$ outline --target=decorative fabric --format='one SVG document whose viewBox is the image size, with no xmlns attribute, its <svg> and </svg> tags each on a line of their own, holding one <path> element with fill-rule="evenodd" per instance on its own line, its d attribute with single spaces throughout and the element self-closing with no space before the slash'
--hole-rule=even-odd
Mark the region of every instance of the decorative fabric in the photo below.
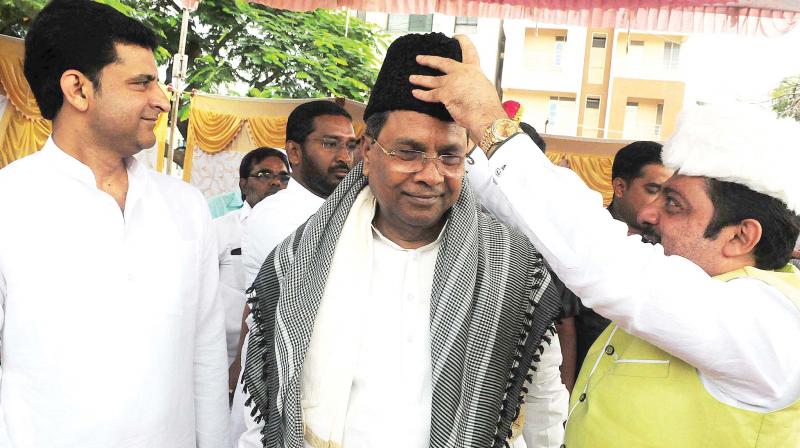
<svg viewBox="0 0 800 448">
<path fill-rule="evenodd" d="M 542 341 L 551 341 L 545 331 L 554 332 L 553 322 L 559 314 L 560 302 L 540 255 L 524 235 L 506 227 L 487 214 L 481 212 L 475 196 L 465 179 L 459 199 L 450 210 L 436 266 L 432 288 L 430 330 L 433 392 L 430 440 L 432 447 L 503 446 L 511 434 L 511 425 L 518 416 L 524 390 L 523 384 L 543 351 Z M 348 175 L 315 215 L 279 245 L 267 258 L 250 291 L 255 293 L 250 300 L 255 324 L 251 332 L 244 375 L 256 423 L 263 421 L 263 446 L 302 448 L 304 441 L 304 427 L 300 405 L 302 369 L 337 242 L 350 209 L 367 182 L 359 163 Z"/>
<path fill-rule="evenodd" d="M 239 169 L 244 154 L 233 151 L 223 151 L 216 153 L 207 153 L 204 151 L 193 151 L 193 157 L 190 183 L 201 191 L 206 198 L 210 198 L 233 191 L 238 191 Z"/>
<path fill-rule="evenodd" d="M 418 34 L 411 33 L 397 38 L 388 48 L 381 68 L 371 93 L 368 103 L 364 112 L 364 121 L 368 120 L 370 116 L 377 113 L 395 110 L 409 110 L 425 114 L 447 122 L 455 121 L 442 103 L 437 102 L 433 103 L 422 101 L 412 95 L 412 90 L 417 87 L 410 83 L 409 77 L 414 74 L 432 76 L 440 76 L 444 74 L 435 69 L 418 64 L 415 59 L 419 55 L 431 55 L 452 59 L 460 62 L 462 58 L 461 48 L 459 42 L 440 33 Z"/>
<path fill-rule="evenodd" d="M 794 0 L 721 0 L 717 1 L 701 0 L 609 0 L 600 2 L 596 0 L 416 0 L 393 1 L 359 0 L 250 0 L 274 8 L 301 11 L 310 11 L 318 8 L 337 9 L 344 7 L 353 10 L 381 11 L 397 14 L 425 14 L 438 13 L 451 16 L 478 17 L 493 17 L 507 19 L 528 19 L 536 23 L 558 24 L 585 27 L 630 29 L 686 33 L 734 33 L 752 35 L 776 36 L 787 33 L 800 23 L 800 8 Z"/>
<path fill-rule="evenodd" d="M 15 160 L 35 152 L 42 148 L 51 132 L 51 122 L 42 117 L 32 92 L 24 76 L 23 70 L 24 50 L 24 40 L 4 36 L 0 36 L 0 90 L 8 99 L 8 104 L 0 118 L 0 169 Z"/>
</svg>

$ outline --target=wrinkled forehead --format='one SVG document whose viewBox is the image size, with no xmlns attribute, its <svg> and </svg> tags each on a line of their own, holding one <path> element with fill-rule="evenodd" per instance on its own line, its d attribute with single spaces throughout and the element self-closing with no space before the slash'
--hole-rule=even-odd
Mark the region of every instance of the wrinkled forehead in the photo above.
<svg viewBox="0 0 800 448">
<path fill-rule="evenodd" d="M 381 139 L 389 143 L 403 141 L 413 141 L 425 146 L 427 150 L 437 150 L 446 146 L 466 151 L 467 147 L 467 130 L 454 122 L 444 121 L 432 116 L 418 112 L 403 110 L 390 111 L 386 123 L 380 134 Z"/>
</svg>

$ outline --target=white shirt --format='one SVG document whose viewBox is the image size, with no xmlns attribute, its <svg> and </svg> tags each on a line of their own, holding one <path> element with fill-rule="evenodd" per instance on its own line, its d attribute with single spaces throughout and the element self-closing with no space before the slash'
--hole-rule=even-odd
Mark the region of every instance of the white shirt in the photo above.
<svg viewBox="0 0 800 448">
<path fill-rule="evenodd" d="M 564 283 L 591 308 L 614 321 L 624 330 L 649 342 L 697 368 L 707 390 L 720 401 L 739 408 L 764 412 L 783 408 L 800 398 L 800 352 L 795 348 L 800 336 L 800 311 L 776 289 L 760 281 L 746 278 L 724 282 L 713 279 L 694 263 L 679 256 L 665 256 L 661 245 L 642 244 L 637 236 L 628 237 L 625 224 L 615 220 L 605 211 L 599 194 L 588 189 L 573 171 L 554 166 L 526 136 L 516 136 L 504 144 L 488 162 L 480 150 L 473 153 L 475 164 L 469 172 L 470 181 L 481 197 L 483 204 L 500 219 L 526 233 Z"/>
<path fill-rule="evenodd" d="M 15 162 L 0 171 L 0 293 L 2 333 L 2 377 L 0 383 L 0 446 L 28 447 L 123 448 L 220 447 L 227 437 L 227 375 L 222 314 L 215 300 L 218 275 L 216 246 L 208 210 L 201 193 L 184 183 L 153 172 L 131 158 L 127 159 L 129 184 L 124 215 L 113 197 L 97 189 L 93 171 L 48 141 L 42 151 Z"/>
<path fill-rule="evenodd" d="M 242 238 L 245 224 L 251 211 L 250 205 L 245 201 L 242 208 L 212 220 L 217 239 L 218 247 L 219 271 L 219 301 L 225 316 L 225 326 L 228 360 L 228 365 L 232 364 L 238 352 L 238 343 L 241 332 L 241 325 L 243 312 L 246 302 L 246 285 L 241 253 L 242 249 Z"/>
<path fill-rule="evenodd" d="M 417 249 L 404 249 L 386 238 L 373 228 L 372 276 L 368 279 L 360 279 L 356 274 L 353 281 L 369 281 L 369 292 L 364 313 L 364 326 L 359 359 L 355 368 L 342 445 L 349 448 L 367 448 L 372 447 L 421 448 L 429 446 L 432 391 L 430 320 L 430 301 L 436 261 L 441 243 L 441 235 L 436 241 Z"/>
<path fill-rule="evenodd" d="M 265 259 L 273 249 L 318 210 L 325 200 L 308 190 L 292 178 L 285 189 L 265 198 L 254 206 L 247 221 L 242 242 L 242 253 L 245 270 L 245 284 L 249 287 L 255 279 Z"/>
</svg>

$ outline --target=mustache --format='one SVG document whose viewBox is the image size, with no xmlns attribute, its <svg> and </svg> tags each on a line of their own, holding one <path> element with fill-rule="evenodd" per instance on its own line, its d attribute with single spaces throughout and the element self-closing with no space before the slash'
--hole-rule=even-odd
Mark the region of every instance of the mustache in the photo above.
<svg viewBox="0 0 800 448">
<path fill-rule="evenodd" d="M 655 245 L 661 243 L 661 237 L 659 233 L 655 230 L 654 226 L 647 224 L 643 225 L 643 230 L 641 234 L 642 242 L 651 244 Z"/>
<path fill-rule="evenodd" d="M 329 172 L 330 172 L 342 169 L 347 171 L 349 172 L 351 168 L 350 167 L 350 166 L 343 162 L 337 162 L 329 168 Z"/>
</svg>

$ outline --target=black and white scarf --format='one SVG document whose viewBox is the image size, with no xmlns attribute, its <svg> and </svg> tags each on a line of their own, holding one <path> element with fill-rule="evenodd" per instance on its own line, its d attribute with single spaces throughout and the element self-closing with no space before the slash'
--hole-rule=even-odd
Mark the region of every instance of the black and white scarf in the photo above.
<svg viewBox="0 0 800 448">
<path fill-rule="evenodd" d="M 450 210 L 435 268 L 432 288 L 430 326 L 432 377 L 431 447 L 500 447 L 506 444 L 526 391 L 524 386 L 544 349 L 542 343 L 551 341 L 546 334 L 559 314 L 560 301 L 539 253 L 524 235 L 505 226 L 481 211 L 468 183 L 465 179 L 460 197 Z M 303 448 L 304 428 L 300 403 L 302 369 L 338 237 L 356 197 L 368 183 L 359 164 L 341 183 L 316 214 L 279 245 L 266 259 L 251 289 L 250 301 L 255 324 L 251 331 L 243 377 L 256 423 L 264 421 L 262 432 L 264 447 Z"/>
</svg>

